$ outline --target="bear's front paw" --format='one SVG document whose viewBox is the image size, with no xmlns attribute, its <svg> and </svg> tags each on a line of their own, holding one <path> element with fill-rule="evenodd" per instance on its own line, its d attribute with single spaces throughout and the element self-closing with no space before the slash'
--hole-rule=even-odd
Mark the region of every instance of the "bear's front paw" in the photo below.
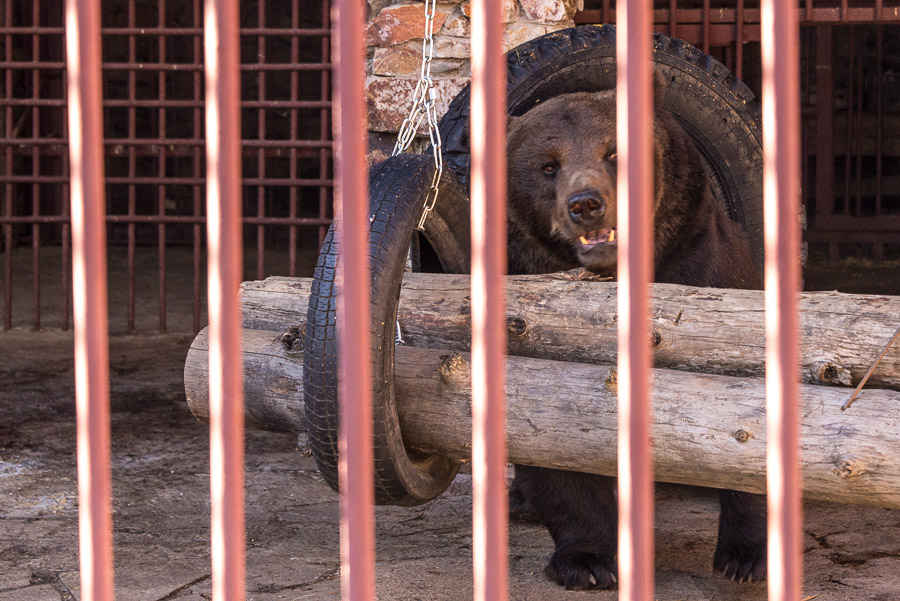
<svg viewBox="0 0 900 601">
<path fill-rule="evenodd" d="M 767 571 L 767 554 L 765 540 L 761 543 L 748 543 L 750 542 L 724 544 L 720 542 L 715 550 L 713 565 L 715 570 L 726 577 L 739 582 L 761 582 L 766 579 Z"/>
<path fill-rule="evenodd" d="M 606 589 L 614 587 L 617 583 L 617 567 L 612 557 L 606 557 L 593 553 L 586 552 L 561 554 L 557 551 L 551 558 L 545 572 L 549 579 L 570 590 Z"/>
</svg>

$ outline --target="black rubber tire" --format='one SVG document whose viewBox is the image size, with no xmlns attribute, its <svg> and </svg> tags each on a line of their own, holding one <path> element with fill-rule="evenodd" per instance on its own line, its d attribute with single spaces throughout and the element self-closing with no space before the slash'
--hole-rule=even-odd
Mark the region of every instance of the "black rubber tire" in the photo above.
<svg viewBox="0 0 900 601">
<path fill-rule="evenodd" d="M 432 180 L 433 158 L 425 155 L 399 155 L 373 167 L 370 173 L 370 265 L 372 273 L 372 302 L 373 418 L 376 503 L 407 506 L 419 505 L 437 497 L 450 485 L 458 470 L 458 465 L 444 457 L 413 452 L 404 447 L 393 388 L 395 326 L 400 288 L 412 235 L 423 209 L 423 202 Z M 338 491 L 338 409 L 335 269 L 339 247 L 333 226 L 328 232 L 319 256 L 309 300 L 304 359 L 304 393 L 309 444 L 322 476 L 334 490 Z M 440 257 L 444 271 L 462 273 L 468 272 L 469 203 L 464 190 L 454 176 L 446 172 L 442 179 L 438 206 L 426 222 L 424 236 Z"/>
<path fill-rule="evenodd" d="M 711 177 L 713 190 L 733 219 L 742 225 L 747 233 L 755 266 L 763 273 L 763 212 L 762 141 L 760 109 L 752 92 L 721 63 L 683 41 L 655 32 L 653 55 L 656 68 L 668 82 L 662 106 L 671 112 L 697 144 Z M 508 75 L 507 101 L 509 114 L 518 116 L 547 98 L 566 93 L 614 89 L 616 82 L 615 25 L 586 25 L 550 33 L 520 45 L 507 53 Z M 469 86 L 454 98 L 440 123 L 445 162 L 467 187 L 469 170 Z"/>
</svg>

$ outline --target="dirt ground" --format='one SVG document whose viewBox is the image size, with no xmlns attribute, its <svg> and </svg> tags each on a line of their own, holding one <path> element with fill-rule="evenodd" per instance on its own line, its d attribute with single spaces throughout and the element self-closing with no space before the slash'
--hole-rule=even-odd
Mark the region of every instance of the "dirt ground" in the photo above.
<svg viewBox="0 0 900 601">
<path fill-rule="evenodd" d="M 210 598 L 208 439 L 207 427 L 195 421 L 186 407 L 181 373 L 191 334 L 114 336 L 111 340 L 112 455 L 116 598 L 131 601 L 161 601 Z M 71 334 L 53 330 L 34 332 L 17 327 L 0 335 L 0 601 L 67 601 L 79 598 L 74 395 Z M 291 435 L 247 431 L 246 440 L 247 599 L 260 601 L 339 599 L 338 498 L 318 476 L 311 459 L 301 456 Z M 471 599 L 471 489 L 469 476 L 461 475 L 448 492 L 425 506 L 414 508 L 377 507 L 377 581 L 379 599 L 406 601 Z M 900 511 L 807 501 L 804 526 L 805 598 L 819 601 L 900 600 Z M 717 501 L 713 491 L 659 484 L 656 508 L 656 598 L 662 600 L 765 600 L 765 584 L 739 585 L 714 576 L 710 569 L 717 522 Z M 547 532 L 538 525 L 514 522 L 510 527 L 510 583 L 512 600 L 615 600 L 616 592 L 567 592 L 546 580 L 542 571 L 553 545 Z"/>
</svg>

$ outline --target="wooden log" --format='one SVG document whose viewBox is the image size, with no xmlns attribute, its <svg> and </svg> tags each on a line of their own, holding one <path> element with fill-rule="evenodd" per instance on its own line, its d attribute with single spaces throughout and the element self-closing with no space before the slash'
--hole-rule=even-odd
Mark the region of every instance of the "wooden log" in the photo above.
<svg viewBox="0 0 900 601">
<path fill-rule="evenodd" d="M 712 289 L 654 283 L 651 298 L 655 366 L 689 371 L 744 376 L 764 376 L 765 360 L 764 304 L 762 291 Z M 616 363 L 616 282 L 573 281 L 557 275 L 508 277 L 508 348 L 511 355 L 584 363 Z M 900 297 L 844 294 L 833 292 L 802 292 L 799 303 L 801 326 L 801 378 L 806 383 L 856 386 L 900 324 Z M 469 276 L 434 274 L 406 274 L 401 292 L 398 315 L 404 339 L 411 346 L 468 350 L 471 338 Z M 284 331 L 287 325 L 305 324 L 310 279 L 270 278 L 263 281 L 247 282 L 242 285 L 243 327 Z M 900 347 L 890 349 L 865 386 L 900 389 Z"/>
<path fill-rule="evenodd" d="M 661 481 L 762 492 L 765 488 L 765 380 L 653 369 L 653 448 L 656 478 Z M 508 361 L 508 448 L 511 462 L 613 475 L 616 471 L 616 373 L 610 366 L 510 357 Z M 900 393 L 889 390 L 865 390 L 857 403 L 844 413 L 839 408 L 847 396 L 843 389 L 808 385 L 801 386 L 801 454 L 805 493 L 808 497 L 900 509 Z M 465 462 L 470 457 L 471 403 L 468 357 L 451 351 L 398 346 L 395 383 L 403 441 L 411 448 L 439 453 Z M 246 400 L 249 424 L 273 417 L 270 407 L 280 408 L 283 430 L 302 430 L 302 352 L 287 352 L 273 332 L 248 330 L 244 332 Z M 190 407 L 198 417 L 206 417 L 206 345 L 203 331 L 187 356 L 186 385 Z"/>
</svg>

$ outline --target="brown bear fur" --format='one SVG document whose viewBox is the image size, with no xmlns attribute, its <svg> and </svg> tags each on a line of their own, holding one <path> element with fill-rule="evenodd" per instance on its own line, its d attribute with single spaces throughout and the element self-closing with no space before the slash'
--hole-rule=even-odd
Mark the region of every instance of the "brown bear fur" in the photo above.
<svg viewBox="0 0 900 601">
<path fill-rule="evenodd" d="M 547 273 L 582 267 L 601 275 L 616 276 L 617 243 L 609 238 L 616 226 L 616 96 L 614 90 L 596 93 L 576 93 L 555 97 L 510 120 L 508 139 L 508 263 L 510 274 Z M 654 278 L 657 282 L 729 288 L 762 288 L 745 240 L 714 195 L 696 146 L 667 110 L 656 108 L 654 124 Z M 557 547 L 546 569 L 548 577 L 571 589 L 608 588 L 616 584 L 617 514 L 614 478 L 518 465 L 511 495 L 511 509 L 521 512 L 532 508 L 551 533 Z M 722 490 L 718 541 L 714 559 L 714 569 L 740 582 L 764 580 L 766 571 L 766 521 L 764 496 Z M 663 94 L 664 83 L 657 77 L 656 96 Z"/>
</svg>

